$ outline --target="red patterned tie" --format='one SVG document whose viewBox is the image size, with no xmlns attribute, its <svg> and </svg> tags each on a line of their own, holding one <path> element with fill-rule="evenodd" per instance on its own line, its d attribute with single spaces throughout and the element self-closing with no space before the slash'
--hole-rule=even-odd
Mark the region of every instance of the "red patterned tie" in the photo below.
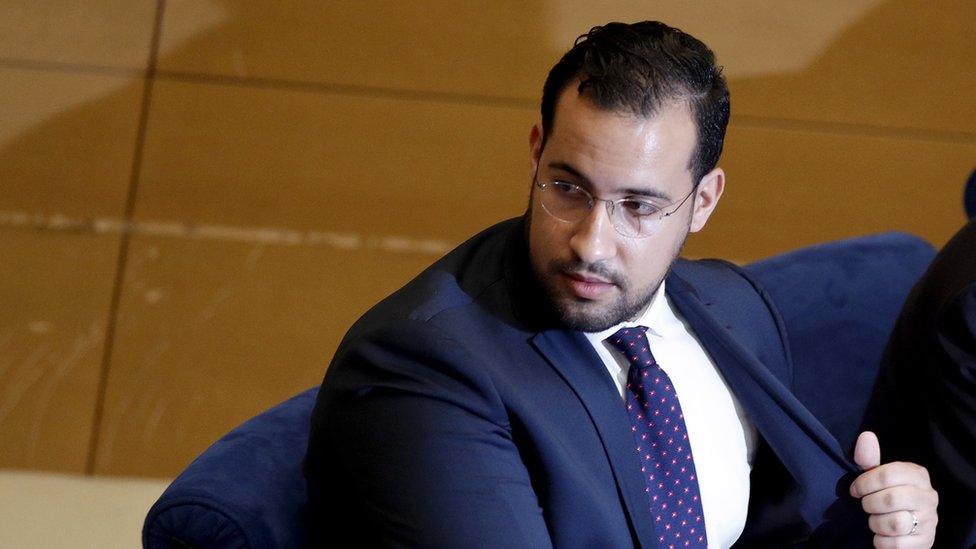
<svg viewBox="0 0 976 549">
<path fill-rule="evenodd" d="M 607 340 L 630 361 L 627 385 L 627 408 L 636 442 L 636 450 L 639 455 L 655 531 L 659 547 L 667 549 L 694 548 L 707 548 L 707 541 L 702 504 L 689 438 L 677 394 L 670 379 L 657 363 L 650 350 L 644 326 L 620 329 Z"/>
</svg>

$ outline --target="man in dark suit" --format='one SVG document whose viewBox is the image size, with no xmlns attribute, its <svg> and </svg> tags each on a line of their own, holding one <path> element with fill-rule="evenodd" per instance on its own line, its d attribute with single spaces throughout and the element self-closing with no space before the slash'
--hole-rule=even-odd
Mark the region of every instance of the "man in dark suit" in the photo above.
<svg viewBox="0 0 976 549">
<path fill-rule="evenodd" d="M 885 457 L 890 460 L 912 461 L 924 465 L 931 472 L 932 484 L 939 492 L 942 508 L 950 510 L 951 515 L 937 526 L 936 544 L 941 547 L 976 547 L 976 221 L 970 221 L 942 249 L 906 301 L 883 359 L 875 392 L 868 410 L 865 426 L 875 430 L 885 442 Z"/>
<path fill-rule="evenodd" d="M 729 114 L 728 90 L 710 50 L 696 39 L 658 22 L 598 26 L 578 42 L 551 71 L 543 88 L 542 121 L 530 130 L 531 199 L 525 217 L 500 223 L 466 242 L 362 317 L 345 336 L 326 375 L 313 416 L 306 465 L 313 539 L 320 542 L 350 537 L 365 544 L 447 547 L 726 547 L 730 545 L 859 544 L 874 542 L 881 547 L 930 546 L 937 499 L 922 468 L 907 463 L 877 465 L 877 442 L 868 435 L 858 445 L 856 463 L 872 469 L 865 473 L 847 458 L 829 432 L 791 395 L 792 367 L 779 317 L 756 283 L 735 266 L 721 261 L 691 262 L 676 258 L 688 233 L 702 230 L 722 195 L 726 176 L 717 166 Z"/>
</svg>

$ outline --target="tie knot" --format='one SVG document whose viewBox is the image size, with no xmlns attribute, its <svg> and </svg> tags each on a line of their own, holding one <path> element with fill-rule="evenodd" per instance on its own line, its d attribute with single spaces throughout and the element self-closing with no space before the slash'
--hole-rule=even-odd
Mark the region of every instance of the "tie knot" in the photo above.
<svg viewBox="0 0 976 549">
<path fill-rule="evenodd" d="M 650 350 L 648 341 L 646 334 L 647 327 L 641 326 L 623 328 L 619 330 L 607 339 L 610 344 L 624 355 L 631 364 L 640 368 L 648 368 L 657 364 Z"/>
</svg>

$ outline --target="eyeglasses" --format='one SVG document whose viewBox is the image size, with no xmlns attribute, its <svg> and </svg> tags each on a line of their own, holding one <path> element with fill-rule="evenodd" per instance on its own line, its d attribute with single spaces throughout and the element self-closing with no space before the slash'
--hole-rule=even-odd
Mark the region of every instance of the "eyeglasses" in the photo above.
<svg viewBox="0 0 976 549">
<path fill-rule="evenodd" d="M 663 220 L 675 213 L 694 192 L 694 188 L 679 202 L 661 206 L 647 200 L 636 198 L 623 198 L 615 200 L 597 198 L 583 188 L 573 184 L 560 181 L 544 182 L 536 181 L 536 185 L 540 190 L 540 200 L 545 211 L 560 221 L 576 223 L 587 217 L 597 201 L 605 202 L 611 224 L 620 235 L 632 238 L 644 238 L 652 235 L 660 226 Z"/>
</svg>

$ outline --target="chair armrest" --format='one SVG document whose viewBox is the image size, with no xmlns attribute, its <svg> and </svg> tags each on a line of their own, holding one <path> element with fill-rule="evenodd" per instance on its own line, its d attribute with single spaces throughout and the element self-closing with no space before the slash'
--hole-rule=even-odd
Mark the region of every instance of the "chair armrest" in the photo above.
<svg viewBox="0 0 976 549">
<path fill-rule="evenodd" d="M 310 415 L 318 389 L 313 388 L 278 405 L 247 421 L 214 443 L 189 465 L 170 485 L 149 511 L 143 527 L 143 545 L 148 548 L 197 547 L 233 547 L 256 548 L 299 547 L 303 545 L 306 490 L 301 464 L 307 447 Z"/>
</svg>

